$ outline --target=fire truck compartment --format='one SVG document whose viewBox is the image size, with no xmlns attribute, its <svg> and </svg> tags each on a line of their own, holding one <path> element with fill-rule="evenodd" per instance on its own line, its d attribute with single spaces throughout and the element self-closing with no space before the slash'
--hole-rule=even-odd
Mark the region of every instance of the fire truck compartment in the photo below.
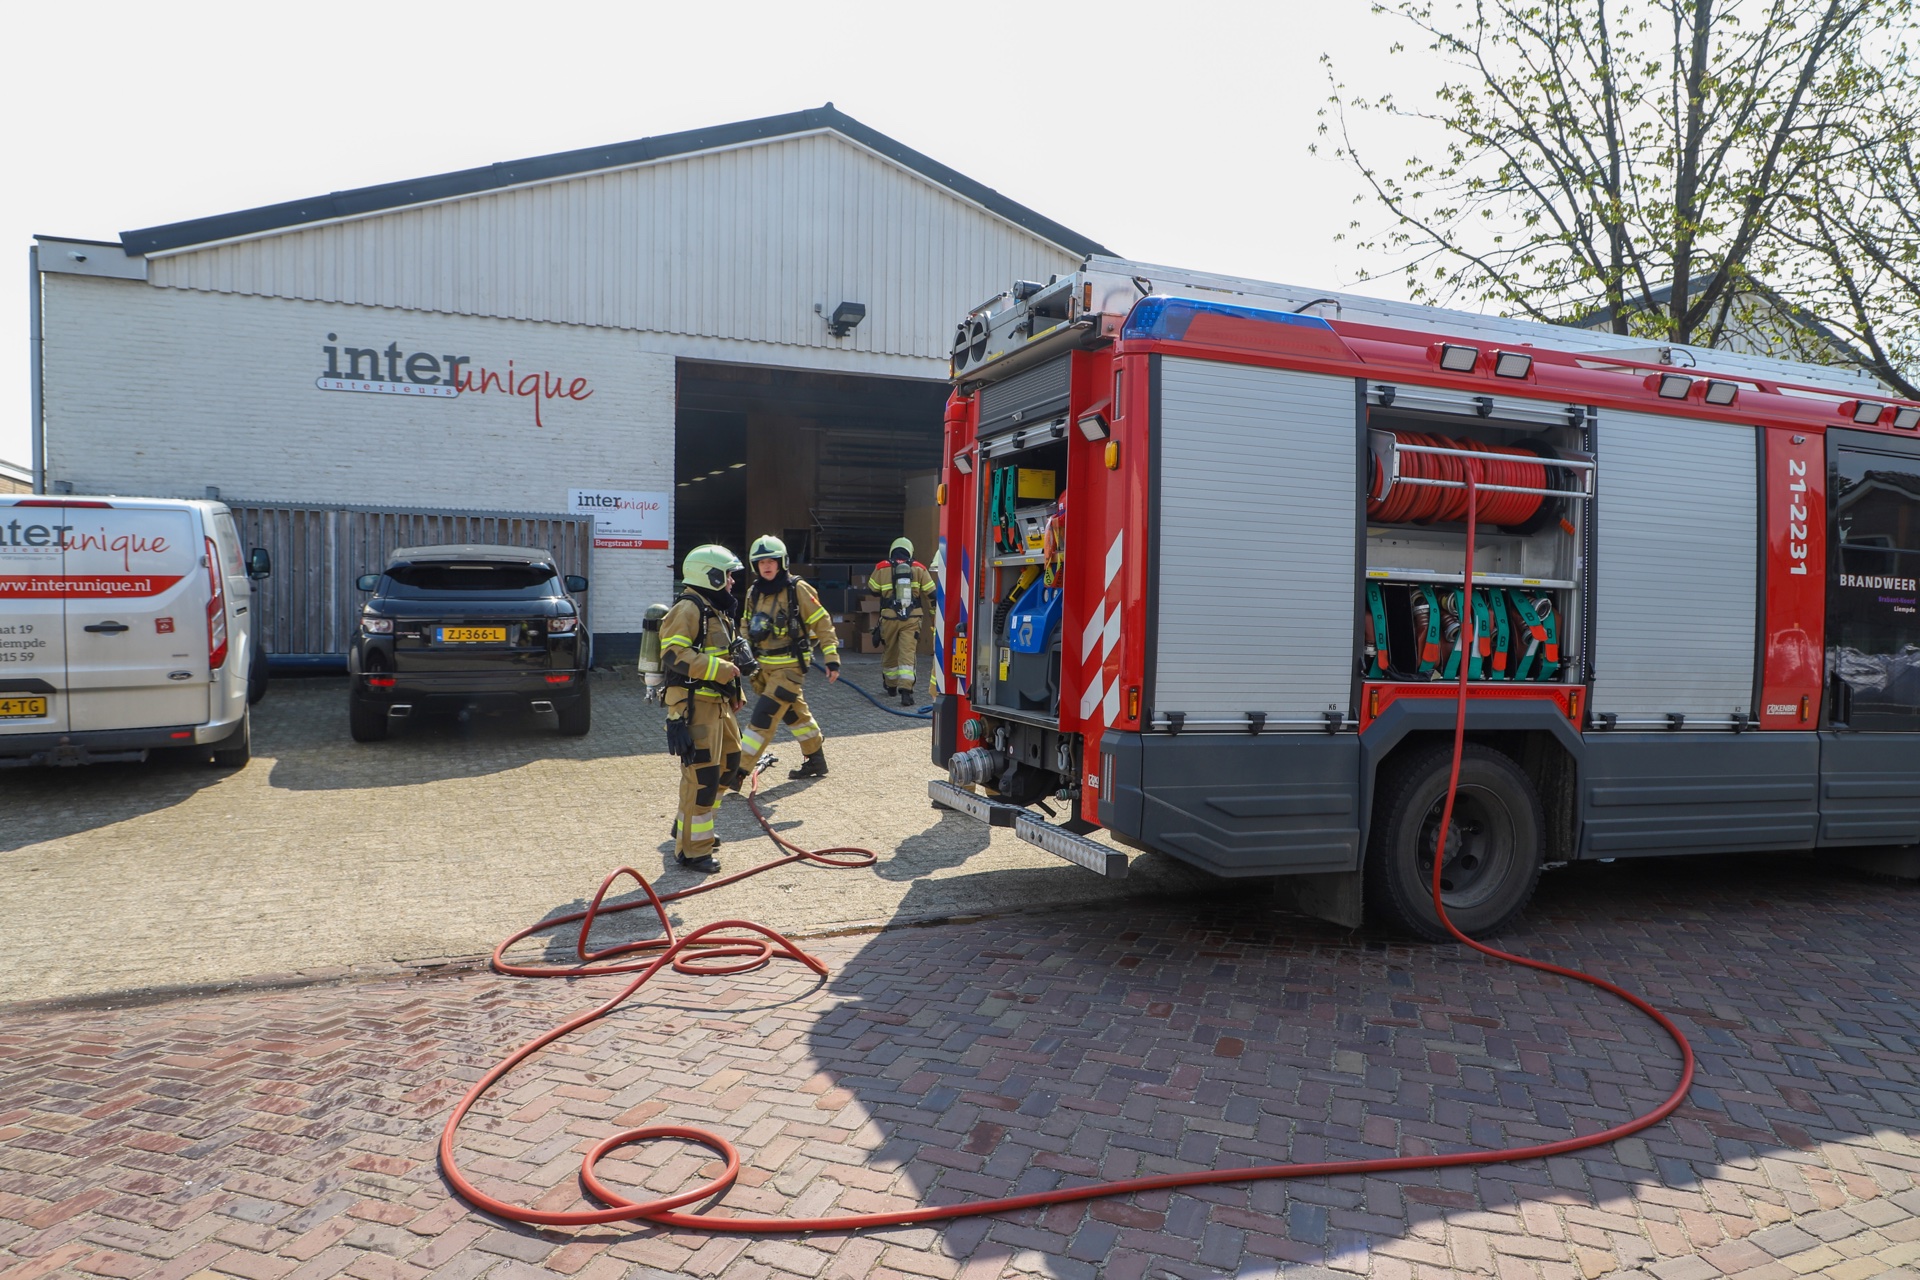
<svg viewBox="0 0 1920 1280">
<path fill-rule="evenodd" d="M 1153 662 L 1148 700 L 1153 727 L 1165 728 L 1177 714 L 1192 728 L 1246 724 L 1249 712 L 1262 713 L 1267 728 L 1325 730 L 1328 712 L 1343 718 L 1351 704 L 1361 511 L 1354 491 L 1360 470 L 1359 387 L 1353 379 L 1202 360 L 1157 356 L 1153 475 L 1159 503 L 1157 567 L 1148 651 Z"/>
<path fill-rule="evenodd" d="M 1595 430 L 1595 449 L 1604 464 L 1597 496 L 1592 714 L 1613 729 L 1668 729 L 1681 717 L 1680 731 L 1720 731 L 1754 720 L 1755 640 L 1760 541 L 1757 530 L 1756 429 L 1748 426 L 1618 411 L 1601 411 Z"/>
</svg>

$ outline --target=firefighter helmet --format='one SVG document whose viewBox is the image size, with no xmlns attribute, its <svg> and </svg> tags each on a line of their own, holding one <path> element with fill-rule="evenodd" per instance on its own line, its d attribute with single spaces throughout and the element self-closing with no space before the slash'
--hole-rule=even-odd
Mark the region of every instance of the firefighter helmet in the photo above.
<svg viewBox="0 0 1920 1280">
<path fill-rule="evenodd" d="M 776 559 L 783 570 L 788 568 L 788 550 L 782 539 L 770 534 L 759 536 L 751 545 L 748 562 L 757 568 L 759 562 L 764 559 Z"/>
<path fill-rule="evenodd" d="M 729 573 L 742 570 L 744 566 L 730 550 L 718 544 L 705 544 L 688 551 L 683 563 L 683 582 L 688 585 L 711 590 L 725 590 Z"/>
<path fill-rule="evenodd" d="M 894 540 L 889 549 L 889 560 L 901 560 L 904 552 L 904 560 L 910 562 L 913 558 L 914 547 L 909 538 L 902 536 Z"/>
</svg>

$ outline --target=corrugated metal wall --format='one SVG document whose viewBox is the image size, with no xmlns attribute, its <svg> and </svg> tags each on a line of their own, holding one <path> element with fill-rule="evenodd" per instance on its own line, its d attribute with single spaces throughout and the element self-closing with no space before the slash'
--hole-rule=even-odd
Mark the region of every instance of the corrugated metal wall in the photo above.
<svg viewBox="0 0 1920 1280">
<path fill-rule="evenodd" d="M 466 199 L 151 259 L 149 280 L 159 286 L 630 329 L 945 360 L 955 322 L 971 305 L 1017 278 L 1040 278 L 1074 269 L 1078 258 L 835 133 L 825 131 Z M 848 339 L 831 339 L 814 305 L 864 302 L 868 315 Z"/>
<path fill-rule="evenodd" d="M 592 520 L 557 516 L 511 513 L 467 513 L 440 510 L 386 511 L 339 507 L 230 503 L 245 548 L 266 547 L 273 559 L 273 575 L 255 586 L 256 628 L 266 653 L 285 655 L 345 654 L 364 598 L 354 585 L 359 574 L 381 570 L 395 547 L 471 542 L 523 546 L 552 551 L 560 572 L 591 576 Z M 591 630 L 591 595 L 580 598 Z"/>
</svg>

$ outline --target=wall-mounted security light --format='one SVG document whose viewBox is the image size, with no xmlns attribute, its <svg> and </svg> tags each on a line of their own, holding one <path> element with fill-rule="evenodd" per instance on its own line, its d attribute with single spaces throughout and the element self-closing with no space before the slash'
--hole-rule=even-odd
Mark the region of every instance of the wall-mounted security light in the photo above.
<svg viewBox="0 0 1920 1280">
<path fill-rule="evenodd" d="M 1904 406 L 1896 409 L 1894 420 L 1894 427 L 1905 430 L 1914 430 L 1920 427 L 1920 407 Z"/>
<path fill-rule="evenodd" d="M 1450 344 L 1440 344 L 1438 362 L 1443 370 L 1454 372 L 1472 372 L 1478 363 L 1479 349 L 1475 347 Z"/>
<path fill-rule="evenodd" d="M 1098 412 L 1091 412 L 1083 415 L 1077 421 L 1078 428 L 1084 439 L 1090 442 L 1096 442 L 1106 439 L 1111 433 L 1110 426 L 1104 415 Z"/>
<path fill-rule="evenodd" d="M 1659 397 L 1668 399 L 1683 400 L 1689 396 L 1695 381 L 1692 377 L 1683 374 L 1665 373 L 1659 375 L 1656 388 Z"/>
<path fill-rule="evenodd" d="M 865 304 L 843 301 L 836 305 L 828 319 L 828 330 L 831 335 L 838 338 L 847 336 L 859 325 L 866 315 Z"/>
<path fill-rule="evenodd" d="M 1497 377 L 1516 379 L 1523 379 L 1529 376 L 1533 358 L 1530 354 L 1517 352 L 1500 351 L 1496 353 L 1494 372 Z"/>
<path fill-rule="evenodd" d="M 1738 384 L 1723 380 L 1708 380 L 1704 394 L 1704 400 L 1708 405 L 1722 406 L 1734 404 L 1738 393 Z"/>
<path fill-rule="evenodd" d="M 1848 413 L 1855 424 L 1862 425 L 1870 425 L 1878 422 L 1886 406 L 1879 402 L 1860 400 L 1842 406 L 1842 411 Z"/>
</svg>

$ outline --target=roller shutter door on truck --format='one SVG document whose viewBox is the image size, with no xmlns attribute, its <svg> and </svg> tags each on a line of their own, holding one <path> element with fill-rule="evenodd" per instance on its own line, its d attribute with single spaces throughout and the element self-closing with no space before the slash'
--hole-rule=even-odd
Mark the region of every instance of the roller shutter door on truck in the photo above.
<svg viewBox="0 0 1920 1280">
<path fill-rule="evenodd" d="M 1757 628 L 1757 432 L 1751 427 L 1624 412 L 1602 412 L 1598 424 L 1597 558 L 1593 712 L 1615 714 L 1623 727 L 1657 727 L 1675 712 L 1685 717 L 1684 728 L 1728 730 L 1734 716 L 1752 712 Z"/>
<path fill-rule="evenodd" d="M 1248 711 L 1265 712 L 1270 731 L 1326 730 L 1325 713 L 1347 714 L 1354 666 L 1359 472 L 1356 385 L 1353 380 L 1224 363 L 1164 357 L 1160 361 L 1155 478 L 1159 497 L 1153 701 L 1155 727 L 1166 728 L 1166 713 L 1181 712 L 1191 721 L 1245 724 Z"/>
<path fill-rule="evenodd" d="M 1593 713 L 1613 716 L 1614 728 L 1588 732 L 1582 772 L 1580 855 L 1598 857 L 1811 847 L 1816 823 L 1817 742 L 1814 733 L 1732 732 L 1752 715 L 1757 644 L 1758 539 L 1757 432 L 1753 427 L 1602 410 L 1596 428 L 1597 478 Z"/>
</svg>

